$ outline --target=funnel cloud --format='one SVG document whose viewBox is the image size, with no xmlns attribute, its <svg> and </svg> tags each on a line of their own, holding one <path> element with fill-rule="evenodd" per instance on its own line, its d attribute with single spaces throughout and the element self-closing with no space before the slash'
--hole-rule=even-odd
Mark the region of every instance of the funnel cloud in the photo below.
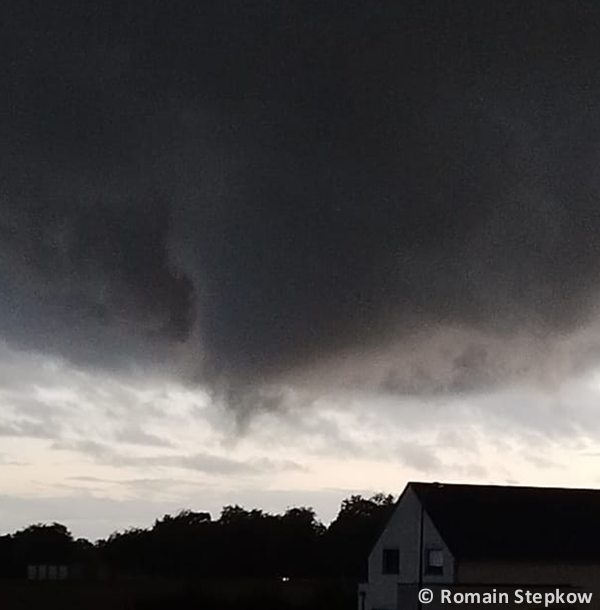
<svg viewBox="0 0 600 610">
<path fill-rule="evenodd" d="M 25 0 L 6 8 L 0 54 L 3 73 L 0 206 L 0 336 L 13 346 L 54 354 L 89 367 L 155 366 L 203 385 L 233 407 L 277 408 L 288 388 L 323 391 L 351 388 L 383 393 L 428 395 L 480 389 L 524 379 L 550 385 L 598 362 L 598 291 L 600 287 L 600 107 L 600 59 L 596 50 L 600 7 L 590 2 L 371 2 L 348 7 L 332 1 L 180 2 L 104 2 L 101 8 L 67 0 L 58 6 Z"/>
</svg>

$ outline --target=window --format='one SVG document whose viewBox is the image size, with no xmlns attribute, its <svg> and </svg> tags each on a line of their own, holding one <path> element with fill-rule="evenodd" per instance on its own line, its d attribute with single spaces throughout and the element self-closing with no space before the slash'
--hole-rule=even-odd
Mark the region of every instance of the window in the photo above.
<svg viewBox="0 0 600 610">
<path fill-rule="evenodd" d="M 383 549 L 382 564 L 382 574 L 399 574 L 399 549 Z"/>
<path fill-rule="evenodd" d="M 439 549 L 428 549 L 426 553 L 426 574 L 439 574 L 437 575 L 443 574 L 443 568 L 444 560 L 443 551 Z"/>
</svg>

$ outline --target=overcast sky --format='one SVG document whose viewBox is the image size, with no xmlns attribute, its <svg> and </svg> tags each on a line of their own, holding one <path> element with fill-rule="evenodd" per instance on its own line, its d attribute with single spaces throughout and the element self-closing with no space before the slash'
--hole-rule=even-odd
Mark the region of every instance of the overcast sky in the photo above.
<svg viewBox="0 0 600 610">
<path fill-rule="evenodd" d="M 291 505 L 311 505 L 325 522 L 334 517 L 340 500 L 351 493 L 399 492 L 408 479 L 598 486 L 599 435 L 595 414 L 600 392 L 600 106 L 599 5 L 590 1 L 417 1 L 357 3 L 293 0 L 145 2 L 106 0 L 100 4 L 24 0 L 6 8 L 0 35 L 3 93 L 0 108 L 0 532 L 38 521 L 62 521 L 78 535 L 98 537 L 184 507 L 217 512 L 230 502 L 280 511 Z"/>
</svg>

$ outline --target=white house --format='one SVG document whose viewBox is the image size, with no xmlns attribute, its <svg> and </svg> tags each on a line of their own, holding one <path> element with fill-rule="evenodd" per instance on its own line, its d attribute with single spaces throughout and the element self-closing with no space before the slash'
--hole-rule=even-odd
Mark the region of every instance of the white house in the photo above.
<svg viewBox="0 0 600 610">
<path fill-rule="evenodd" d="M 520 588 L 533 591 L 555 590 L 556 586 L 566 591 L 597 591 L 587 609 L 600 606 L 600 490 L 501 486 L 487 486 L 413 482 L 406 486 L 387 525 L 374 546 L 368 560 L 368 581 L 358 587 L 358 610 L 422 610 L 449 606 L 441 603 L 441 590 L 454 592 L 477 591 L 506 591 L 510 602 L 515 601 L 514 592 Z M 434 601 L 426 605 L 418 601 L 418 591 L 424 588 L 432 589 Z M 516 604 L 522 609 L 527 604 Z"/>
</svg>

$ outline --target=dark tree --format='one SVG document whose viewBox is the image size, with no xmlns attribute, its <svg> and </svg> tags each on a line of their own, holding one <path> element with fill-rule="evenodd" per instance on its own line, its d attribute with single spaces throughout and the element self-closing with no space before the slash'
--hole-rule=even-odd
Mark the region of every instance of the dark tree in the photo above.
<svg viewBox="0 0 600 610">
<path fill-rule="evenodd" d="M 349 581 L 365 578 L 366 557 L 393 509 L 394 501 L 392 496 L 377 494 L 369 498 L 356 495 L 345 499 L 335 520 L 327 527 L 318 521 L 313 509 L 308 507 L 293 507 L 278 515 L 270 514 L 258 509 L 248 509 L 238 506 L 225 506 L 217 520 L 213 521 L 209 513 L 184 510 L 175 515 L 164 515 L 148 529 L 134 528 L 116 533 L 94 545 L 82 538 L 74 540 L 65 526 L 56 523 L 47 525 L 32 525 L 12 535 L 0 536 L 0 576 L 24 576 L 27 564 L 65 564 L 82 566 L 82 574 L 91 574 L 101 569 L 116 577 L 149 576 L 197 578 L 208 577 L 273 579 L 280 582 L 283 577 L 298 578 L 343 577 Z"/>
<path fill-rule="evenodd" d="M 32 525 L 18 532 L 13 536 L 14 546 L 14 556 L 17 563 L 21 566 L 29 564 L 44 564 L 48 565 L 69 564 L 74 562 L 76 545 L 69 530 L 63 524 L 53 523 L 51 524 L 38 524 Z"/>
<path fill-rule="evenodd" d="M 367 575 L 367 559 L 371 549 L 392 513 L 394 506 L 394 499 L 392 495 L 376 494 L 370 498 L 364 498 L 359 495 L 353 495 L 342 502 L 340 510 L 336 518 L 329 526 L 326 537 L 326 554 L 331 563 L 331 569 L 334 574 L 364 580 Z"/>
</svg>

